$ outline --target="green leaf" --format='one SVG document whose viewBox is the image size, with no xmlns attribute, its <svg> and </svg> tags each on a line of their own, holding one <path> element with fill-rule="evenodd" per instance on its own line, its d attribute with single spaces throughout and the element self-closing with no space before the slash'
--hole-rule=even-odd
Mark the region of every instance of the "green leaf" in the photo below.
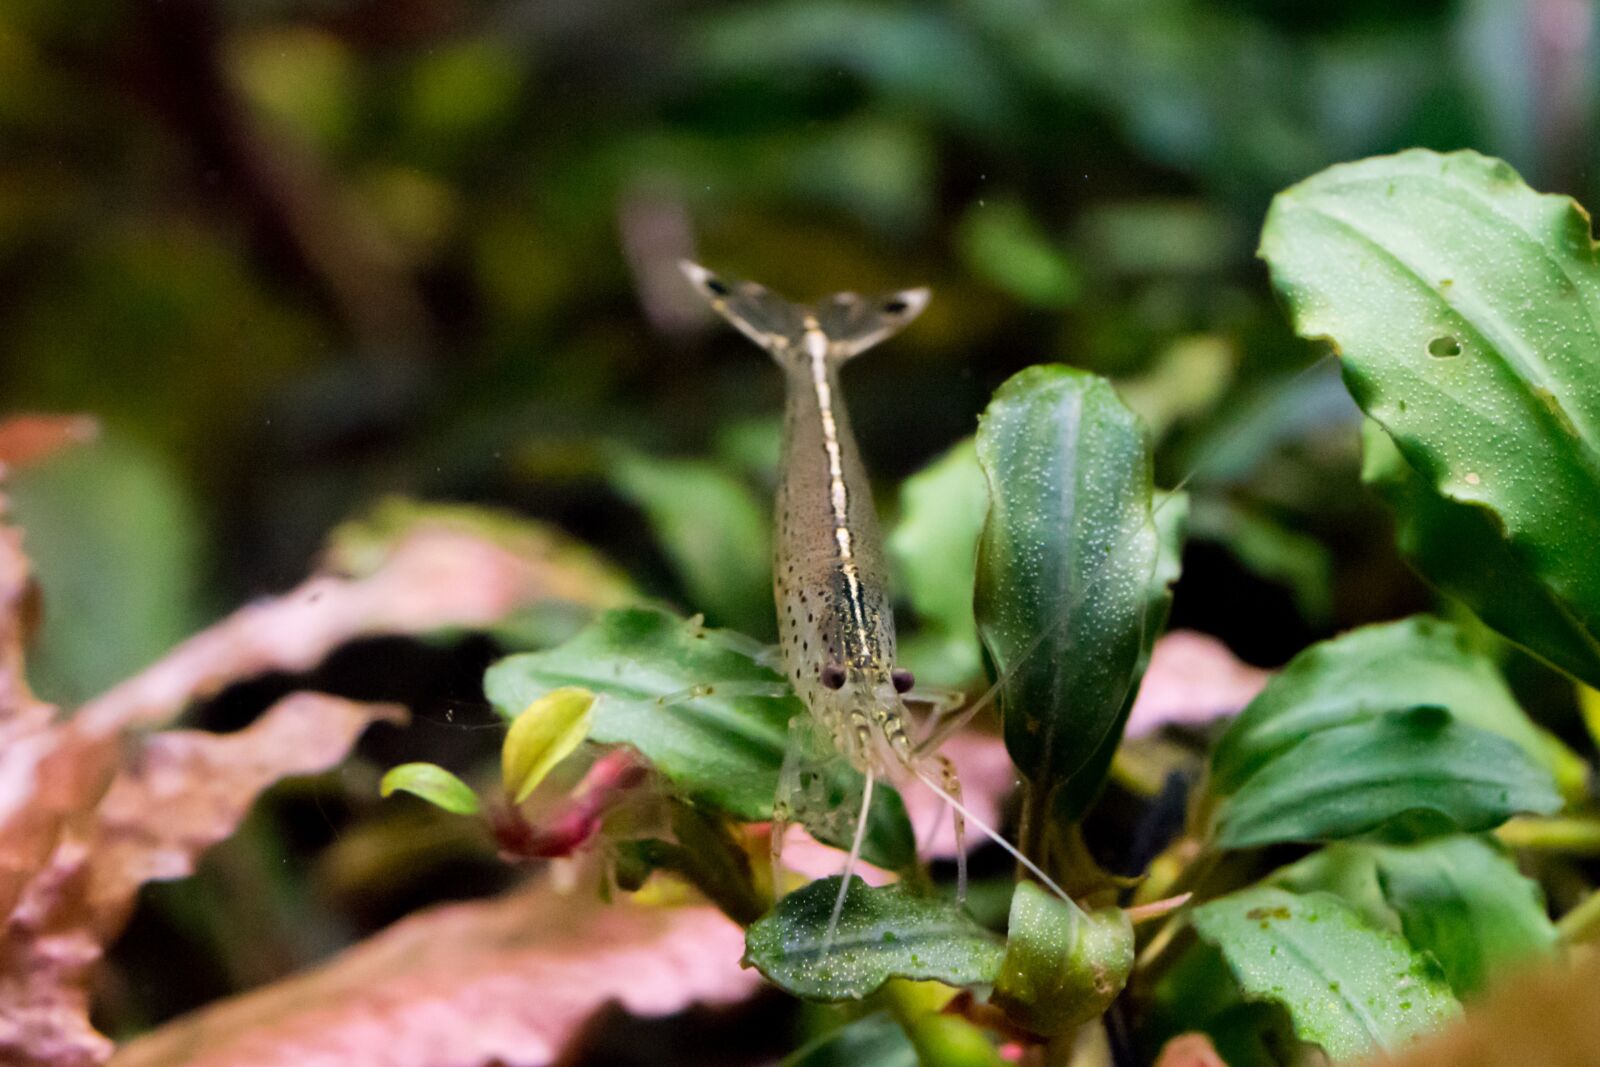
<svg viewBox="0 0 1600 1067">
<path fill-rule="evenodd" d="M 1507 739 L 1457 721 L 1442 707 L 1421 706 L 1318 731 L 1274 758 L 1218 803 L 1214 815 L 1215 840 L 1223 848 L 1244 848 L 1279 842 L 1332 840 L 1362 834 L 1403 821 L 1409 834 L 1489 830 L 1517 812 L 1551 813 L 1562 805 L 1549 773 Z"/>
<path fill-rule="evenodd" d="M 1431 617 L 1418 616 L 1406 620 L 1360 628 L 1313 646 L 1294 658 L 1243 711 L 1220 740 L 1211 760 L 1212 789 L 1221 795 L 1233 792 L 1266 764 L 1317 731 L 1424 704 L 1444 707 L 1461 722 L 1511 739 L 1552 773 L 1569 780 L 1582 773 L 1580 759 L 1526 717 L 1492 663 L 1471 648 L 1459 628 Z"/>
<path fill-rule="evenodd" d="M 1467 996 L 1481 991 L 1489 980 L 1510 966 L 1555 954 L 1558 937 L 1537 884 L 1522 875 L 1508 855 L 1488 838 L 1463 836 L 1445 838 L 1415 846 L 1373 848 L 1378 878 L 1386 897 L 1400 917 L 1407 940 L 1416 948 L 1430 952 L 1440 963 L 1458 995 Z"/>
<path fill-rule="evenodd" d="M 961 441 L 927 467 L 902 483 L 900 521 L 887 539 L 887 548 L 896 567 L 899 584 L 915 611 L 920 626 L 910 640 L 902 640 L 901 656 L 924 684 L 954 686 L 970 682 L 981 672 L 981 661 L 972 599 L 978 541 L 988 503 L 988 488 L 971 438 Z"/>
<path fill-rule="evenodd" d="M 1070 257 L 1049 236 L 1021 202 L 1006 200 L 980 203 L 968 211 L 958 230 L 961 257 L 974 274 L 1024 304 L 1056 311 L 1074 304 L 1084 290 L 1082 273 Z"/>
<path fill-rule="evenodd" d="M 588 734 L 595 697 L 592 692 L 578 687 L 564 687 L 550 692 L 533 701 L 514 718 L 502 746 L 502 779 L 504 790 L 514 805 L 522 803 L 553 768 L 580 745 Z"/>
<path fill-rule="evenodd" d="M 5 488 L 10 520 L 26 532 L 26 548 L 43 592 L 44 611 L 36 648 L 29 648 L 28 679 L 42 698 L 66 705 L 79 705 L 153 662 L 203 623 L 201 520 L 184 485 L 158 455 L 112 437 L 96 443 L 71 448 L 39 464 L 7 472 Z"/>
<path fill-rule="evenodd" d="M 1007 680 L 1000 695 L 1007 747 L 1018 768 L 1037 786 L 1054 790 L 1064 808 L 1074 807 L 1096 791 L 1104 774 L 1103 753 L 1121 731 L 1151 637 L 1152 603 L 1165 593 L 1155 576 L 1160 543 L 1152 511 L 1151 459 L 1141 425 L 1102 378 L 1063 366 L 1038 366 L 1015 375 L 996 394 L 981 420 L 976 449 L 990 488 L 990 508 L 979 545 L 975 617 L 994 672 Z"/>
<path fill-rule="evenodd" d="M 618 492 L 641 508 L 673 564 L 693 609 L 702 612 L 715 623 L 766 637 L 776 632 L 771 580 L 771 508 L 758 500 L 752 488 L 717 465 L 705 461 L 659 458 L 620 449 L 610 464 L 611 479 Z"/>
<path fill-rule="evenodd" d="M 1320 1046 L 1335 1062 L 1397 1048 L 1456 1016 L 1460 1008 L 1434 963 L 1394 935 L 1368 925 L 1356 911 L 1329 893 L 1298 895 L 1274 887 L 1258 887 L 1235 893 L 1194 910 L 1191 921 L 1200 937 L 1219 949 L 1247 998 L 1277 1003 L 1287 1010 L 1297 1036 Z"/>
<path fill-rule="evenodd" d="M 1412 947 L 1429 953 L 1441 964 L 1455 992 L 1463 997 L 1481 991 L 1486 980 L 1507 966 L 1553 954 L 1558 937 L 1537 884 L 1520 874 L 1511 858 L 1491 838 L 1453 834 L 1414 845 L 1334 844 L 1272 875 L 1272 884 L 1301 894 L 1321 889 L 1340 897 L 1376 927 L 1403 934 Z"/>
<path fill-rule="evenodd" d="M 1456 502 L 1442 496 L 1407 462 L 1382 427 L 1368 419 L 1363 426 L 1362 480 L 1395 511 L 1397 540 L 1401 551 L 1431 585 L 1462 602 L 1485 623 L 1571 675 L 1592 682 L 1600 676 L 1600 642 L 1573 617 L 1555 595 L 1516 556 L 1491 513 L 1475 505 Z"/>
<path fill-rule="evenodd" d="M 1492 624 L 1515 627 L 1506 635 L 1596 683 L 1594 645 L 1600 624 L 1600 569 L 1593 566 L 1593 547 L 1600 541 L 1600 270 L 1587 214 L 1569 198 L 1534 193 L 1507 164 L 1466 151 L 1443 155 L 1417 150 L 1328 169 L 1276 197 L 1264 227 L 1260 251 L 1302 337 L 1330 339 L 1340 350 L 1346 383 L 1357 402 L 1388 434 L 1430 494 L 1484 512 L 1471 537 L 1481 539 L 1485 522 L 1498 530 L 1507 547 L 1490 559 L 1515 566 L 1547 590 L 1568 639 L 1548 645 L 1552 624 L 1526 629 L 1517 614 L 1497 612 Z M 1427 565 L 1438 573 L 1452 570 L 1449 559 Z"/>
<path fill-rule="evenodd" d="M 411 793 L 446 811 L 460 815 L 472 815 L 478 813 L 480 806 L 476 794 L 457 776 L 440 766 L 424 762 L 413 762 L 392 767 L 380 781 L 380 794 L 385 798 L 397 791 Z"/>
<path fill-rule="evenodd" d="M 484 680 L 486 696 L 507 719 L 543 695 L 564 686 L 580 686 L 602 697 L 593 708 L 589 737 L 593 742 L 631 745 L 688 798 L 748 821 L 770 820 L 787 741 L 787 724 L 792 715 L 808 713 L 776 672 L 754 660 L 748 638 L 702 627 L 657 610 L 635 609 L 607 612 L 568 642 L 554 649 L 508 657 L 491 667 Z M 915 861 L 915 841 L 897 792 L 876 788 L 864 855 L 881 867 L 904 868 Z M 843 796 L 860 795 L 861 776 L 839 759 L 829 766 L 831 792 Z"/>
<path fill-rule="evenodd" d="M 787 992 L 807 999 L 829 1001 L 858 1000 L 872 993 L 892 977 L 939 981 L 951 986 L 968 987 L 993 984 L 1005 951 L 999 939 L 975 924 L 961 909 L 946 900 L 915 895 L 901 884 L 875 889 L 853 878 L 833 943 L 824 950 L 823 941 L 841 880 L 835 877 L 815 881 L 782 899 L 773 911 L 747 929 L 745 961 Z"/>
<path fill-rule="evenodd" d="M 1131 922 L 1121 908 L 1109 907 L 1089 913 L 1026 880 L 1018 884 L 1012 901 L 1005 953 L 992 999 L 1014 1022 L 1035 1033 L 1049 1036 L 1061 1033 L 1101 1015 L 1125 986 L 1134 962 L 1134 938 Z"/>
</svg>

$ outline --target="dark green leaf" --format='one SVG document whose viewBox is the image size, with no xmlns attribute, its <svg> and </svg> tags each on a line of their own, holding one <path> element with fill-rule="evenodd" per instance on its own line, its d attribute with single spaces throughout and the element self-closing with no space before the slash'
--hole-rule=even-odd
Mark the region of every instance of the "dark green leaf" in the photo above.
<svg viewBox="0 0 1600 1067">
<path fill-rule="evenodd" d="M 568 642 L 552 650 L 509 657 L 492 666 L 485 678 L 485 692 L 500 714 L 510 719 L 547 692 L 569 685 L 588 689 L 600 696 L 591 714 L 590 741 L 633 746 L 689 798 L 748 821 L 770 819 L 791 716 L 807 713 L 779 675 L 753 658 L 749 639 L 704 628 L 659 611 L 637 609 L 608 612 Z M 875 790 L 865 856 L 881 866 L 902 868 L 914 861 L 915 843 L 899 797 L 891 788 Z M 840 759 L 828 767 L 839 796 L 860 795 L 861 777 Z"/>
<path fill-rule="evenodd" d="M 479 811 L 479 802 L 475 792 L 455 775 L 442 767 L 427 762 L 415 762 L 395 766 L 385 773 L 380 784 L 380 794 L 386 798 L 396 791 L 408 792 L 446 811 L 461 815 L 473 815 Z"/>
<path fill-rule="evenodd" d="M 971 439 L 962 441 L 902 485 L 900 520 L 886 542 L 896 567 L 900 587 L 910 601 L 920 624 L 916 633 L 901 643 L 901 656 L 925 684 L 954 686 L 970 682 L 982 670 L 973 605 L 973 587 L 978 541 L 988 503 L 988 488 Z"/>
<path fill-rule="evenodd" d="M 1549 773 L 1506 738 L 1458 722 L 1443 708 L 1423 706 L 1320 730 L 1272 759 L 1217 805 L 1214 818 L 1215 841 L 1224 848 L 1243 848 L 1279 842 L 1331 840 L 1359 835 L 1403 820 L 1409 833 L 1488 830 L 1518 812 L 1551 813 L 1562 806 Z"/>
<path fill-rule="evenodd" d="M 1155 577 L 1160 544 L 1152 509 L 1151 461 L 1142 428 L 1108 383 L 1088 373 L 1061 366 L 1039 366 L 1021 372 L 999 389 L 980 423 L 976 449 L 989 484 L 991 504 L 979 546 L 976 595 L 977 624 L 994 671 L 1006 680 L 1000 696 L 1008 751 L 1029 780 L 1074 804 L 1093 794 L 1104 771 L 1102 756 L 1121 728 L 1148 646 L 1153 600 L 1165 594 Z"/>
<path fill-rule="evenodd" d="M 999 939 L 975 924 L 959 907 L 940 899 L 915 895 L 900 885 L 872 889 L 858 879 L 853 880 L 833 943 L 824 950 L 826 927 L 840 886 L 838 877 L 815 881 L 788 896 L 747 931 L 745 963 L 756 967 L 770 980 L 795 996 L 824 1001 L 858 1000 L 872 993 L 891 978 L 929 979 L 960 987 L 982 986 L 994 983 L 1005 951 Z"/>
<path fill-rule="evenodd" d="M 1088 913 L 1031 882 L 1019 882 L 1012 902 L 1005 953 L 992 998 L 1020 1026 L 1045 1036 L 1062 1033 L 1102 1014 L 1126 984 L 1134 962 L 1134 938 L 1131 923 L 1121 908 L 1109 907 Z"/>
<path fill-rule="evenodd" d="M 1298 895 L 1270 887 L 1259 887 L 1232 894 L 1194 910 L 1192 921 L 1201 938 L 1218 948 L 1248 999 L 1276 1002 L 1287 1011 L 1299 1038 L 1319 1045 L 1336 1062 L 1396 1048 L 1455 1016 L 1460 1008 L 1436 966 L 1397 936 L 1368 925 L 1355 910 L 1326 892 Z"/>
<path fill-rule="evenodd" d="M 1571 199 L 1532 192 L 1508 165 L 1467 151 L 1444 155 L 1415 150 L 1328 169 L 1276 197 L 1262 233 L 1261 251 L 1302 337 L 1331 339 L 1340 351 L 1347 385 L 1360 406 L 1388 433 L 1429 494 L 1485 513 L 1469 536 L 1482 539 L 1487 522 L 1507 543 L 1490 561 L 1517 567 L 1560 605 L 1565 639 L 1549 647 L 1551 622 L 1507 634 L 1595 683 L 1593 650 L 1600 625 L 1600 569 L 1593 565 L 1594 546 L 1600 542 L 1600 271 L 1588 215 Z M 1520 613 L 1496 612 L 1493 625 L 1519 626 Z M 1447 574 L 1454 565 L 1446 559 L 1428 567 Z"/>
<path fill-rule="evenodd" d="M 1457 627 L 1424 615 L 1398 622 L 1364 627 L 1316 645 L 1295 657 L 1244 710 L 1220 741 L 1212 757 L 1212 788 L 1223 795 L 1234 791 L 1266 764 L 1316 732 L 1404 708 L 1427 704 L 1447 708 L 1460 722 L 1507 737 L 1568 785 L 1583 782 L 1583 761 L 1528 719 L 1491 663 L 1471 648 Z"/>
<path fill-rule="evenodd" d="M 1461 601 L 1491 627 L 1517 641 L 1552 664 L 1594 685 L 1600 677 L 1600 643 L 1567 609 L 1560 599 L 1517 558 L 1491 513 L 1475 505 L 1453 501 L 1442 496 L 1402 456 L 1392 440 L 1377 423 L 1367 420 L 1363 427 L 1363 481 L 1395 511 L 1397 540 L 1402 551 L 1430 584 Z"/>
<path fill-rule="evenodd" d="M 656 458 L 630 451 L 620 451 L 611 463 L 611 478 L 618 491 L 644 510 L 659 541 L 673 563 L 693 610 L 704 612 L 714 623 L 767 637 L 775 632 L 771 577 L 770 507 L 761 503 L 749 486 L 717 465 L 704 461 Z"/>
</svg>

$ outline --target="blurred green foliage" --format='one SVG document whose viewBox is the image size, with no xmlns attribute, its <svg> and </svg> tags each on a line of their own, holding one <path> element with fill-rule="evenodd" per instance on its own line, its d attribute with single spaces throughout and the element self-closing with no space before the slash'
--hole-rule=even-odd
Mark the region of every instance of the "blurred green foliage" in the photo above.
<svg viewBox="0 0 1600 1067">
<path fill-rule="evenodd" d="M 330 529 L 388 495 L 497 504 L 548 520 L 614 559 L 647 593 L 758 633 L 771 626 L 758 541 L 774 471 L 781 382 L 759 352 L 706 317 L 671 269 L 687 253 L 805 299 L 836 289 L 932 284 L 936 299 L 911 331 L 846 371 L 849 404 L 887 521 L 912 540 L 936 540 L 939 509 L 898 483 L 968 436 L 994 388 L 1022 366 L 1059 361 L 1109 375 L 1155 434 L 1157 484 L 1189 483 L 1194 523 L 1172 621 L 1217 633 L 1248 659 L 1273 665 L 1334 630 L 1427 607 L 1431 596 L 1398 559 L 1386 513 L 1359 488 L 1358 414 L 1330 366 L 1296 373 L 1312 357 L 1276 308 L 1252 246 L 1272 194 L 1329 164 L 1406 147 L 1473 148 L 1508 159 L 1534 187 L 1598 202 L 1593 11 L 1532 0 L 1300 3 L 1278 0 L 797 0 L 540 3 L 529 0 L 15 0 L 0 6 L 0 387 L 6 411 L 88 411 L 105 421 L 104 442 L 21 474 L 6 485 L 42 579 L 45 621 L 33 662 L 40 692 L 71 705 L 105 688 L 220 611 L 298 580 Z M 971 618 L 935 588 L 901 618 L 921 676 L 943 680 L 972 675 Z M 357 661 L 324 681 L 413 700 L 390 659 Z M 1571 722 L 1570 694 L 1545 690 L 1531 708 L 1543 723 Z M 496 740 L 443 729 L 422 736 L 441 748 Z"/>
</svg>

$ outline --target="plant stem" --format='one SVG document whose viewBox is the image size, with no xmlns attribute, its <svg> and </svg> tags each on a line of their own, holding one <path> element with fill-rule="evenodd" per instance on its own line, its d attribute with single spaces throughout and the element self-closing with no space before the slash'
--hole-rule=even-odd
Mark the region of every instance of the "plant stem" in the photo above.
<svg viewBox="0 0 1600 1067">
<path fill-rule="evenodd" d="M 1600 891 L 1594 891 L 1559 920 L 1556 925 L 1562 941 L 1569 945 L 1587 942 L 1600 936 Z"/>
<path fill-rule="evenodd" d="M 1600 855 L 1600 819 L 1579 817 L 1558 817 L 1552 818 L 1518 817 L 1504 824 L 1494 834 L 1503 843 L 1513 848 L 1588 856 Z"/>
<path fill-rule="evenodd" d="M 884 1005 L 909 1038 L 923 1067 L 1006 1067 L 986 1033 L 958 1015 L 945 1014 L 941 1011 L 954 993 L 949 988 L 930 982 L 920 983 L 895 978 L 885 985 L 879 995 Z"/>
</svg>

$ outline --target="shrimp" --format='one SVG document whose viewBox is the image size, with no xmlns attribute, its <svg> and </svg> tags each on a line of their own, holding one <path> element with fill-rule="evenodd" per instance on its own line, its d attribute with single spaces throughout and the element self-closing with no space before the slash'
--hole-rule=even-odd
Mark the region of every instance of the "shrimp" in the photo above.
<svg viewBox="0 0 1600 1067">
<path fill-rule="evenodd" d="M 772 853 L 777 886 L 784 826 L 799 804 L 825 802 L 818 776 L 804 773 L 808 735 L 815 735 L 864 776 L 851 845 L 823 944 L 832 943 L 867 830 L 874 783 L 907 776 L 935 793 L 953 814 L 959 842 L 967 822 L 1003 848 L 1064 900 L 1067 896 L 1040 868 L 964 806 L 954 765 L 927 745 L 911 742 L 905 700 L 915 684 L 911 672 L 897 665 L 895 625 L 882 539 L 868 481 L 839 388 L 841 366 L 902 329 L 923 311 L 931 293 L 922 287 L 871 298 L 840 292 L 814 305 L 793 304 L 756 283 L 729 280 L 688 261 L 681 268 L 699 292 L 721 316 L 770 354 L 785 376 L 787 387 L 780 485 L 777 492 L 774 584 L 783 670 L 809 714 L 796 717 L 775 804 Z M 965 896 L 965 856 L 958 844 L 958 894 Z"/>
</svg>

